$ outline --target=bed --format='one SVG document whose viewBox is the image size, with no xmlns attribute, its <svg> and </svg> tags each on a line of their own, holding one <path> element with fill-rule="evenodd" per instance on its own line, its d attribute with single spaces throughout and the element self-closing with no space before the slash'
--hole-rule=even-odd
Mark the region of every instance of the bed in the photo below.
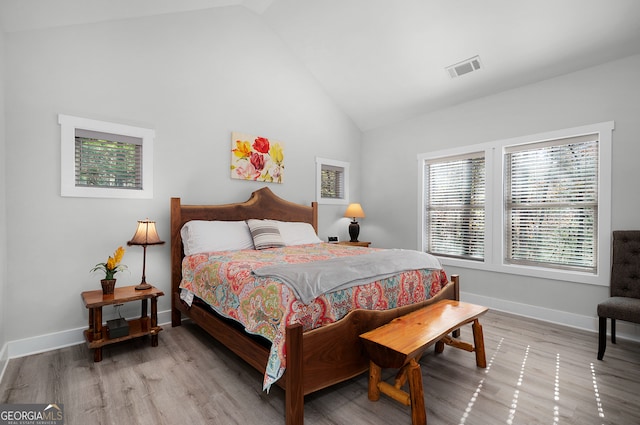
<svg viewBox="0 0 640 425">
<path fill-rule="evenodd" d="M 430 293 L 427 299 L 415 303 L 382 310 L 370 310 L 359 308 L 349 311 L 335 321 L 313 325 L 302 323 L 283 323 L 281 343 L 286 353 L 286 367 L 282 376 L 273 377 L 273 382 L 285 390 L 285 415 L 287 424 L 302 424 L 304 419 L 304 396 L 311 393 L 349 379 L 367 371 L 369 363 L 359 338 L 360 334 L 380 326 L 399 316 L 441 299 L 459 299 L 459 279 L 455 275 L 449 277 L 449 281 L 440 282 L 436 293 Z M 282 222 L 309 223 L 317 233 L 317 205 L 314 201 L 311 206 L 301 205 L 279 198 L 266 187 L 254 192 L 246 202 L 222 205 L 182 205 L 180 198 L 171 198 L 171 208 L 172 326 L 179 326 L 185 315 L 253 367 L 267 376 L 268 370 L 274 359 L 274 343 L 249 332 L 235 320 L 228 319 L 235 314 L 224 311 L 219 314 L 210 305 L 197 297 L 193 302 L 181 298 L 181 283 L 184 287 L 191 270 L 182 268 L 192 260 L 190 255 L 186 261 L 181 232 L 184 225 L 195 220 L 212 221 L 238 221 L 256 219 L 278 220 Z M 338 247 L 323 243 L 313 247 L 317 251 L 324 249 L 343 255 L 343 250 L 353 247 Z M 363 251 L 370 248 L 355 248 Z"/>
</svg>

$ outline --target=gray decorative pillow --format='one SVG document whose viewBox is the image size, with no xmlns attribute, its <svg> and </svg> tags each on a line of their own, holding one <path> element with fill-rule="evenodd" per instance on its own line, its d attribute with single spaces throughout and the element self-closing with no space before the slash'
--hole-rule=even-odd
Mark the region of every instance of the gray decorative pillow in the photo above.
<svg viewBox="0 0 640 425">
<path fill-rule="evenodd" d="M 255 249 L 261 249 L 282 247 L 286 246 L 280 234 L 277 222 L 272 220 L 263 220 L 251 219 L 247 221 L 253 240 Z"/>
</svg>

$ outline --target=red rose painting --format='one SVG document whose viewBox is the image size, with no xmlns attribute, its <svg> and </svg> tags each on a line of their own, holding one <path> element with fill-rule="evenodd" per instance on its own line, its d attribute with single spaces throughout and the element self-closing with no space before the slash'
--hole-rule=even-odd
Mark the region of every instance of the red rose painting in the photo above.
<svg viewBox="0 0 640 425">
<path fill-rule="evenodd" d="M 269 140 L 268 138 L 252 136 L 244 133 L 232 132 L 232 139 L 231 162 L 231 177 L 237 179 L 268 182 L 282 183 L 283 179 L 284 163 L 284 157 L 283 146 L 281 142 Z"/>
</svg>

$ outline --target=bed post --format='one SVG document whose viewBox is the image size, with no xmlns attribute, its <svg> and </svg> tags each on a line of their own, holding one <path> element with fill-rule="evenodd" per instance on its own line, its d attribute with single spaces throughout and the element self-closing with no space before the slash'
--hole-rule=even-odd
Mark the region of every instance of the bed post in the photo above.
<svg viewBox="0 0 640 425">
<path fill-rule="evenodd" d="M 454 300 L 459 301 L 460 301 L 460 294 L 459 279 L 459 275 L 455 274 L 451 275 L 451 282 L 453 282 L 454 286 L 453 291 L 454 289 Z M 457 329 L 452 332 L 452 336 L 455 338 L 459 338 L 460 336 L 460 329 Z"/>
<path fill-rule="evenodd" d="M 181 220 L 181 202 L 180 198 L 171 198 L 171 247 L 171 263 L 172 267 L 171 284 L 171 317 L 172 327 L 181 326 L 181 313 L 176 306 L 180 301 L 179 294 L 179 288 L 181 277 L 182 245 L 180 236 Z"/>
<path fill-rule="evenodd" d="M 312 211 L 312 225 L 317 235 L 318 231 L 318 204 L 315 200 L 311 203 Z"/>
<path fill-rule="evenodd" d="M 456 301 L 460 301 L 460 294 L 459 279 L 459 275 L 455 274 L 451 276 L 451 280 L 454 284 L 454 298 Z"/>
<path fill-rule="evenodd" d="M 302 324 L 295 324 L 286 327 L 286 356 L 287 363 L 285 375 L 285 413 L 286 425 L 302 425 L 304 422 L 304 398 L 303 375 L 303 349 Z"/>
</svg>

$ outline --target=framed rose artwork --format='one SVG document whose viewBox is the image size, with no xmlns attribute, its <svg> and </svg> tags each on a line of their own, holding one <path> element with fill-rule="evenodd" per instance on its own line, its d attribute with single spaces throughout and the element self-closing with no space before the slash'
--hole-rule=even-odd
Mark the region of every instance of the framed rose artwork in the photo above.
<svg viewBox="0 0 640 425">
<path fill-rule="evenodd" d="M 232 132 L 231 169 L 231 178 L 264 182 L 283 183 L 284 161 L 283 144 L 280 142 L 261 137 L 238 132 Z"/>
</svg>

